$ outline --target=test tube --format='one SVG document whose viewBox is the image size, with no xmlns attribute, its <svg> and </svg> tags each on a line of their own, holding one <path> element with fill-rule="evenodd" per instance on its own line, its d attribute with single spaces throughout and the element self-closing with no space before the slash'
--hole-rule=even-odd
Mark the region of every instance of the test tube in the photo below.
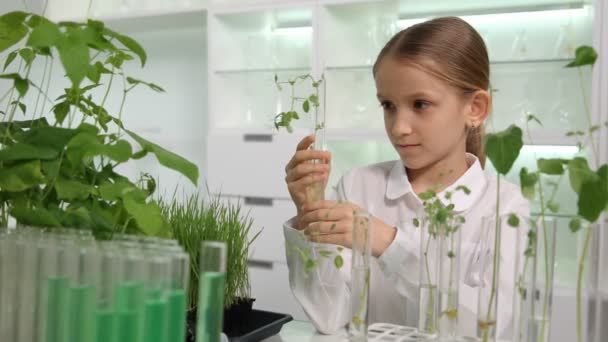
<svg viewBox="0 0 608 342">
<path fill-rule="evenodd" d="M 357 341 L 367 341 L 368 313 L 370 282 L 371 239 L 371 216 L 367 213 L 356 213 L 353 218 L 352 237 L 352 253 L 351 276 L 352 281 L 351 304 L 351 319 L 348 328 L 348 332 L 350 340 Z"/>
<path fill-rule="evenodd" d="M 0 239 L 0 261 L 2 264 L 0 268 L 0 341 L 17 341 L 15 323 L 16 325 L 17 299 L 17 271 L 20 265 L 17 262 L 17 249 L 15 243 L 17 237 L 15 233 L 5 235 L 4 239 Z"/>
<path fill-rule="evenodd" d="M 220 341 L 220 336 L 223 326 L 223 312 L 226 258 L 226 246 L 224 242 L 208 241 L 204 241 L 202 244 L 200 260 L 199 287 L 198 319 L 197 332 L 197 342 L 215 342 Z"/>
</svg>

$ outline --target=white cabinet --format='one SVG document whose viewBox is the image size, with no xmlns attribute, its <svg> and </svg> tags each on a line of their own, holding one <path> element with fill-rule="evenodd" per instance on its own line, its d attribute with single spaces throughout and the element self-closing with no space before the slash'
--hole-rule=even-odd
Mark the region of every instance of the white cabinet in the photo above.
<svg viewBox="0 0 608 342">
<path fill-rule="evenodd" d="M 290 199 L 285 180 L 285 166 L 295 151 L 296 144 L 304 136 L 295 134 L 248 133 L 236 134 L 230 131 L 227 133 L 211 132 L 208 141 L 208 152 L 209 168 L 208 179 L 211 192 L 225 195 L 262 197 Z"/>
</svg>

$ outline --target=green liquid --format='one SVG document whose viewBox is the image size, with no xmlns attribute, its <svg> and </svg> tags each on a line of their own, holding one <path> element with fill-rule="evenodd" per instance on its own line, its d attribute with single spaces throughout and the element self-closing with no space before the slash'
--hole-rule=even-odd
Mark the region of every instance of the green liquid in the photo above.
<svg viewBox="0 0 608 342">
<path fill-rule="evenodd" d="M 130 314 L 134 315 L 132 327 L 130 329 L 134 329 L 134 338 L 130 340 L 118 340 L 121 342 L 140 342 L 143 332 L 143 316 L 145 293 L 143 284 L 136 282 L 127 282 L 120 284 L 116 287 L 115 296 L 115 308 L 121 318 L 121 314 Z M 123 331 L 124 329 L 119 321 L 119 339 Z"/>
<path fill-rule="evenodd" d="M 145 302 L 144 327 L 144 342 L 167 342 L 167 302 L 159 300 L 149 300 Z"/>
<path fill-rule="evenodd" d="M 205 272 L 200 275 L 198 313 L 197 342 L 216 342 L 220 341 L 220 337 L 223 327 L 223 313 L 224 291 L 225 277 L 224 273 L 210 272 Z"/>
<path fill-rule="evenodd" d="M 100 310 L 96 312 L 96 325 L 95 342 L 115 342 L 116 338 L 115 330 L 117 327 L 117 315 L 113 311 L 107 310 Z"/>
<path fill-rule="evenodd" d="M 167 297 L 168 305 L 168 342 L 179 341 L 185 341 L 186 312 L 186 295 L 184 290 L 173 290 L 168 293 L 168 299 Z"/>
<path fill-rule="evenodd" d="M 46 342 L 59 342 L 64 340 L 63 338 L 65 332 L 67 319 L 67 287 L 68 282 L 66 278 L 62 277 L 54 277 L 47 280 L 48 294 L 46 313 L 46 320 L 47 320 L 45 332 L 46 338 Z"/>
<path fill-rule="evenodd" d="M 70 318 L 68 332 L 68 342 L 92 342 L 94 334 L 94 314 L 96 294 L 94 286 L 76 286 L 69 289 L 68 304 L 69 302 L 69 316 Z"/>
<path fill-rule="evenodd" d="M 117 342 L 135 342 L 139 341 L 139 330 L 137 326 L 138 320 L 138 314 L 134 311 L 121 311 L 117 313 L 117 319 L 118 329 L 117 338 Z"/>
</svg>

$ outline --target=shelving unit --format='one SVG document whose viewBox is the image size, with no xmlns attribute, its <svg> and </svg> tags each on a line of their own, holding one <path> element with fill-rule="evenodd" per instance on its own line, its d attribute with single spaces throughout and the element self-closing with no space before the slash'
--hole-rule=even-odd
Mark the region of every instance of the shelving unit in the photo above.
<svg viewBox="0 0 608 342">
<path fill-rule="evenodd" d="M 592 21 L 596 9 L 601 19 L 607 11 L 601 1 L 561 0 L 443 0 L 431 1 L 407 0 L 228 0 L 189 2 L 188 7 L 154 8 L 161 1 L 139 0 L 146 9 L 125 13 L 121 0 L 113 0 L 116 11 L 101 11 L 100 17 L 110 24 L 143 32 L 153 29 L 203 27 L 207 34 L 199 38 L 206 41 L 208 58 L 200 67 L 206 69 L 209 105 L 198 113 L 206 117 L 206 127 L 199 134 L 206 137 L 208 147 L 199 151 L 208 158 L 206 178 L 213 192 L 220 192 L 226 197 L 262 199 L 249 201 L 252 212 L 263 211 L 265 228 L 261 238 L 263 248 L 282 248 L 282 222 L 294 214 L 284 182 L 284 165 L 291 157 L 299 140 L 312 132 L 311 116 L 298 121 L 294 134 L 277 133 L 273 126 L 273 116 L 289 107 L 290 101 L 287 91 L 278 92 L 274 83 L 275 74 L 282 80 L 309 73 L 318 78 L 323 74 L 326 80 L 326 137 L 328 149 L 333 152 L 332 183 L 345 171 L 353 167 L 398 158 L 385 134 L 382 111 L 376 100 L 372 66 L 379 51 L 390 37 L 403 28 L 430 18 L 448 14 L 461 16 L 479 31 L 489 50 L 493 93 L 493 110 L 487 126 L 488 131 L 503 129 L 514 122 L 524 128 L 527 114 L 533 114 L 543 122 L 542 127 L 530 122 L 530 137 L 525 137 L 526 146 L 515 170 L 524 165 L 534 169 L 533 155 L 567 157 L 577 153 L 576 139 L 564 136 L 567 130 L 577 130 L 586 125 L 584 98 L 590 100 L 594 112 L 606 107 L 605 99 L 606 80 L 593 79 L 589 69 L 579 75 L 577 70 L 562 68 L 573 55 L 575 46 L 598 44 L 600 38 L 606 40 L 607 32 Z M 253 265 L 277 265 L 273 268 L 252 267 L 254 296 L 270 269 L 281 277 L 287 277 L 285 261 L 274 252 L 252 254 Z M 576 256 L 567 247 L 574 239 L 566 229 L 557 238 L 564 255 L 557 256 L 556 284 L 570 286 L 574 279 L 569 267 Z M 256 305 L 292 313 L 298 318 L 303 318 L 294 300 L 281 304 L 258 301 Z M 568 186 L 557 194 L 561 208 L 573 207 Z M 606 60 L 608 43 L 604 42 L 600 57 Z M 508 175 L 509 181 L 518 182 L 518 174 Z M 301 88 L 298 92 L 309 95 L 312 89 Z M 138 0 L 123 0 L 133 6 Z M 605 148 L 601 160 L 607 160 Z"/>
</svg>

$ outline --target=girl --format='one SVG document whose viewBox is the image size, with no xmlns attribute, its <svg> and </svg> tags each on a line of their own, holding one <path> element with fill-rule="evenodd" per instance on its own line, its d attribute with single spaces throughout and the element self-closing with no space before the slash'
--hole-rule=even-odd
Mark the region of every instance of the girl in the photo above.
<svg viewBox="0 0 608 342">
<path fill-rule="evenodd" d="M 459 319 L 459 334 L 474 336 L 476 327 L 478 266 L 473 257 L 481 236 L 481 217 L 495 214 L 497 190 L 495 177 L 484 174 L 483 125 L 492 105 L 489 87 L 489 59 L 483 39 L 468 23 L 456 17 L 443 17 L 412 26 L 396 34 L 381 51 L 373 67 L 378 100 L 383 109 L 386 132 L 401 160 L 381 163 L 351 170 L 342 177 L 332 195 L 337 201 L 306 202 L 306 187 L 315 182 L 328 182 L 330 156 L 328 152 L 309 149 L 315 138 L 311 136 L 304 138 L 297 147 L 297 151 L 286 167 L 286 183 L 297 210 L 297 216 L 286 222 L 284 228 L 287 250 L 290 283 L 293 293 L 317 329 L 323 333 L 333 333 L 350 321 L 350 265 L 351 229 L 354 211 L 368 211 L 372 216 L 373 234 L 370 291 L 369 321 L 417 326 L 417 296 L 420 232 L 412 223 L 414 218 L 422 216 L 424 207 L 417 194 L 432 188 L 438 191 L 441 199 L 443 192 L 451 191 L 456 213 L 465 216 L 466 222 L 462 227 L 461 273 Z M 524 229 L 503 229 L 499 294 L 499 339 L 509 336 L 513 292 L 516 254 L 516 244 L 521 242 Z M 297 247 L 311 249 L 313 244 L 330 244 L 344 247 L 344 265 L 338 272 L 332 262 L 324 262 L 308 276 Z M 521 195 L 518 187 L 505 182 L 500 186 L 501 215 L 512 213 L 529 217 L 528 203 Z M 471 189 L 468 195 L 454 189 L 462 185 Z M 315 159 L 326 160 L 326 164 L 312 164 Z"/>
</svg>

